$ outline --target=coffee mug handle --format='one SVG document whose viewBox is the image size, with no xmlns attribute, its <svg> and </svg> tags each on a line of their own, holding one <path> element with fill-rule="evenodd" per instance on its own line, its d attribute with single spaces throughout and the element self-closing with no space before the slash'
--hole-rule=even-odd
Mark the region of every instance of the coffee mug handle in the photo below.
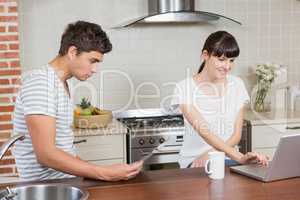
<svg viewBox="0 0 300 200">
<path fill-rule="evenodd" d="M 210 165 L 210 160 L 206 160 L 205 165 L 205 171 L 207 174 L 211 174 L 213 172 L 210 170 L 208 170 L 208 165 Z"/>
</svg>

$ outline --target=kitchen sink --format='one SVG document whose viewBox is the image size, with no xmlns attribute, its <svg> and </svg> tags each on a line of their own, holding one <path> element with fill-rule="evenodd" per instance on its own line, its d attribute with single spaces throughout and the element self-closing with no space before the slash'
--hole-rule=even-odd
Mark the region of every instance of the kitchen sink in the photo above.
<svg viewBox="0 0 300 200">
<path fill-rule="evenodd" d="M 18 187 L 11 188 L 7 188 L 1 191 L 0 192 L 0 200 L 87 200 L 89 195 L 89 193 L 85 190 L 76 187 L 63 185 L 57 184 L 59 185 L 49 184 L 41 184 L 39 185 L 17 186 Z"/>
</svg>

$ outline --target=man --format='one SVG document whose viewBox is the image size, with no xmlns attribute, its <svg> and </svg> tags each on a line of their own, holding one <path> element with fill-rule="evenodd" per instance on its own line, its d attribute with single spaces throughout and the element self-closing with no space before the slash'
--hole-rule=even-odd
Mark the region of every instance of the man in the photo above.
<svg viewBox="0 0 300 200">
<path fill-rule="evenodd" d="M 18 94 L 15 106 L 13 125 L 14 125 L 14 133 L 21 133 L 25 134 L 25 140 L 17 142 L 13 151 L 16 161 L 17 168 L 21 178 L 25 180 L 39 180 L 61 178 L 66 178 L 75 176 L 79 176 L 110 181 L 125 180 L 129 179 L 135 176 L 140 172 L 143 162 L 141 161 L 130 165 L 124 164 L 117 164 L 106 166 L 99 166 L 91 164 L 76 157 L 73 144 L 73 135 L 71 127 L 73 118 L 73 107 L 68 87 L 67 80 L 73 77 L 85 82 L 96 71 L 97 64 L 103 60 L 104 54 L 111 51 L 112 46 L 106 34 L 99 25 L 83 21 L 79 21 L 68 25 L 61 39 L 61 44 L 58 56 L 41 69 L 35 70 L 23 78 L 22 82 L 22 86 Z"/>
</svg>

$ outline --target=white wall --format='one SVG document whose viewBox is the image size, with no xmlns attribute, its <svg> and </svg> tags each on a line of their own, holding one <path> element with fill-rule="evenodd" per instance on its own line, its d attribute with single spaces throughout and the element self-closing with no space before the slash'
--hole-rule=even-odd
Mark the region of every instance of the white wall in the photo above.
<svg viewBox="0 0 300 200">
<path fill-rule="evenodd" d="M 197 71 L 200 61 L 200 51 L 207 36 L 212 32 L 222 29 L 229 31 L 236 36 L 241 48 L 241 54 L 236 62 L 236 66 L 233 73 L 241 76 L 246 80 L 250 77 L 249 68 L 257 63 L 269 61 L 277 62 L 288 66 L 289 74 L 289 81 L 293 83 L 299 83 L 300 67 L 300 1 L 294 0 L 196 0 L 196 9 L 217 13 L 234 18 L 243 23 L 242 27 L 223 20 L 212 24 L 188 25 L 160 25 L 142 26 L 120 29 L 110 29 L 114 26 L 129 19 L 141 16 L 147 13 L 147 0 L 64 0 L 28 0 L 20 2 L 20 19 L 21 63 L 22 67 L 25 71 L 45 64 L 56 55 L 59 47 L 60 37 L 65 27 L 69 23 L 80 19 L 98 23 L 106 30 L 113 44 L 113 51 L 105 56 L 104 62 L 101 66 L 101 70 L 120 70 L 129 76 L 134 86 L 134 93 L 141 83 L 148 82 L 158 85 L 159 91 L 150 85 L 140 88 L 139 94 L 154 95 L 153 98 L 139 98 L 140 107 L 158 107 L 162 99 L 171 93 L 172 87 L 163 85 L 170 81 L 177 81 L 184 78 L 187 74 L 187 67 L 193 74 Z M 110 73 L 104 79 L 100 80 L 101 73 L 97 73 L 88 83 L 92 85 L 97 94 L 95 102 L 107 109 L 116 109 L 123 108 L 133 96 L 130 92 L 129 82 L 124 76 Z M 75 100 L 77 101 L 82 96 L 89 95 L 86 88 L 76 89 Z M 132 101 L 127 109 L 137 107 Z M 249 81 L 247 86 L 251 88 Z M 160 96 L 157 91 L 161 92 Z"/>
</svg>

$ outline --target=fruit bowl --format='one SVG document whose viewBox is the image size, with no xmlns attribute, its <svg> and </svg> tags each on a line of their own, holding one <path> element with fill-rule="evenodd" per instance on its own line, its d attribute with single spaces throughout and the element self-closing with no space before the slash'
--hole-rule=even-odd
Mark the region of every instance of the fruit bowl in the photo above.
<svg viewBox="0 0 300 200">
<path fill-rule="evenodd" d="M 77 128 L 89 129 L 102 128 L 107 126 L 112 120 L 112 111 L 106 110 L 101 110 L 101 114 L 95 115 L 86 115 L 88 116 L 82 115 L 74 115 L 74 126 Z"/>
<path fill-rule="evenodd" d="M 90 101 L 86 98 L 82 98 L 80 104 L 78 104 L 74 111 L 74 126 L 77 128 L 83 128 L 88 129 L 101 128 L 106 127 L 112 120 L 112 111 L 107 110 L 103 110 L 91 105 Z"/>
</svg>

